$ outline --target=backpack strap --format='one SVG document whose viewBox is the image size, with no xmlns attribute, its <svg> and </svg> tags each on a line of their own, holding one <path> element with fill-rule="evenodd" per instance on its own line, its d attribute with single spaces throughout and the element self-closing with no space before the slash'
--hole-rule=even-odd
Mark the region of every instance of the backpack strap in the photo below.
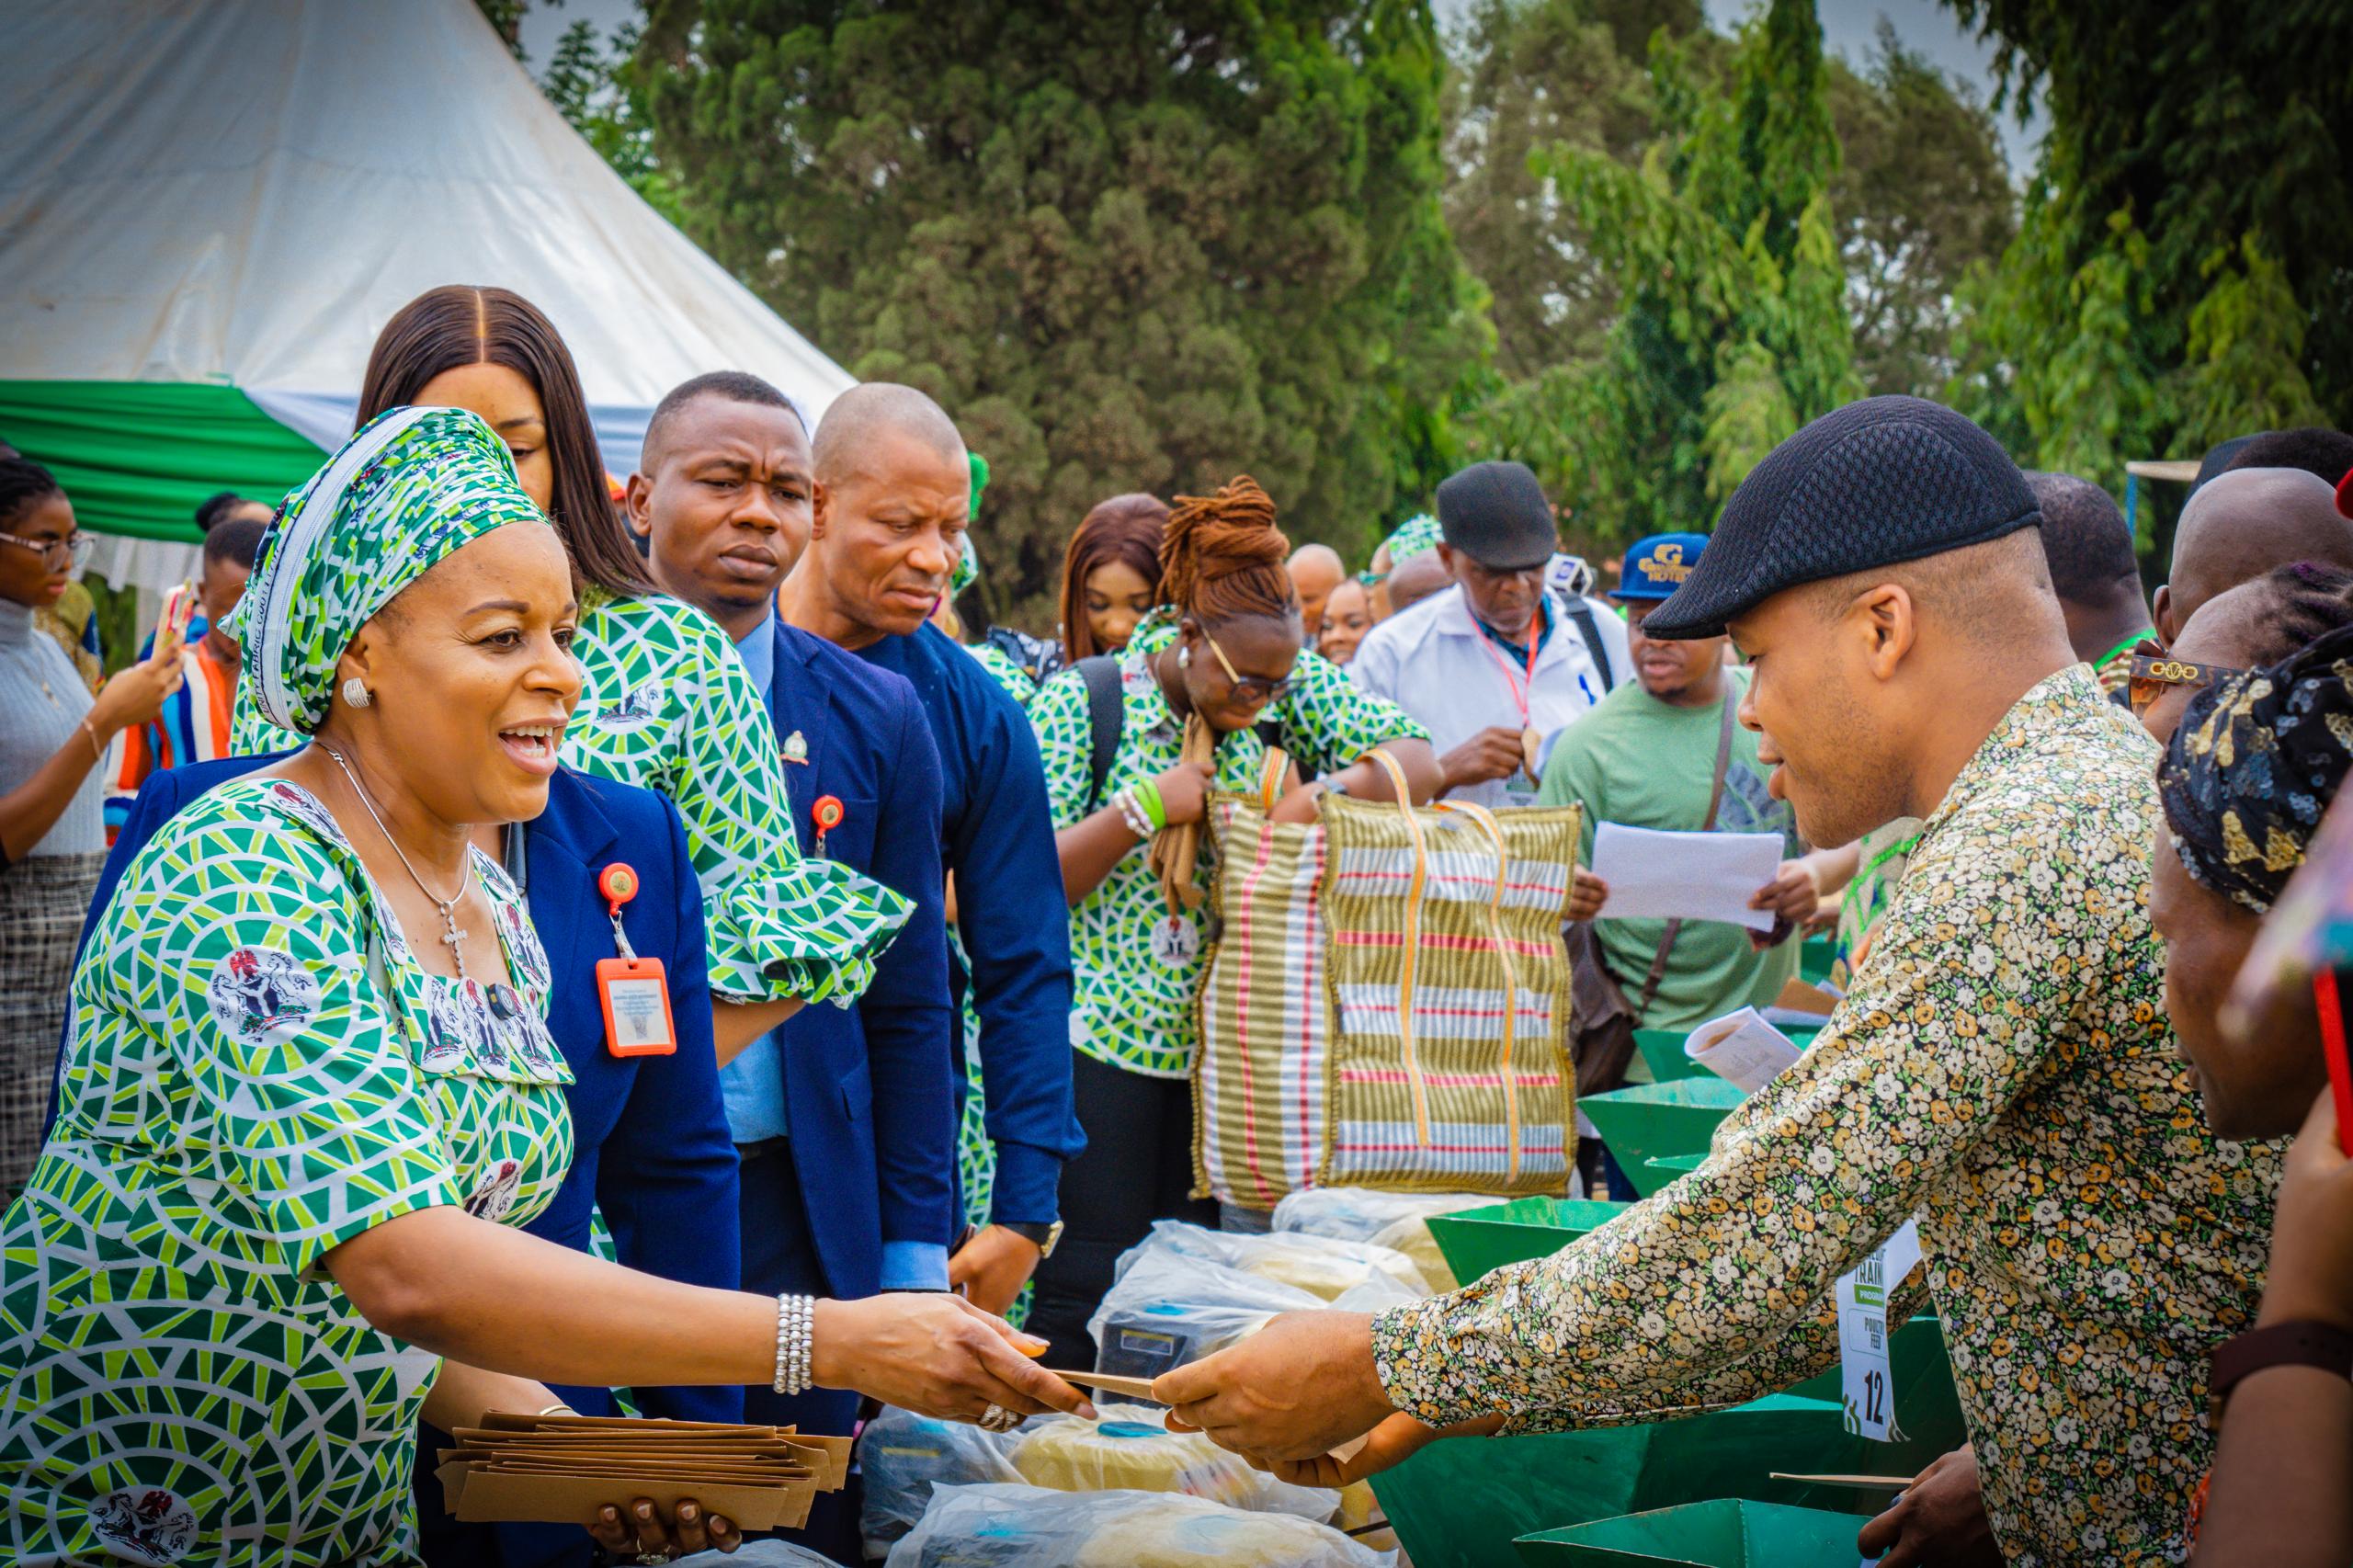
<svg viewBox="0 0 2353 1568">
<path fill-rule="evenodd" d="M 1123 733 L 1125 705 L 1116 655 L 1097 654 L 1077 661 L 1074 666 L 1086 686 L 1089 722 L 1090 809 L 1098 801 L 1114 762 Z"/>
<path fill-rule="evenodd" d="M 1605 697 L 1614 687 L 1615 675 L 1607 649 L 1599 636 L 1596 617 L 1589 604 L 1581 597 L 1561 596 L 1559 601 L 1563 609 L 1578 630 L 1598 675 Z"/>
</svg>

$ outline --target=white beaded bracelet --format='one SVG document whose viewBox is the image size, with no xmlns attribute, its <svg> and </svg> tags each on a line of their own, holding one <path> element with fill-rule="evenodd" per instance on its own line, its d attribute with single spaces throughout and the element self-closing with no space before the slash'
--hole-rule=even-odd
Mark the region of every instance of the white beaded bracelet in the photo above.
<svg viewBox="0 0 2353 1568">
<path fill-rule="evenodd" d="M 773 1391 L 782 1396 L 797 1395 L 813 1385 L 814 1298 L 803 1295 L 779 1294 L 778 1301 L 778 1325 Z"/>
</svg>

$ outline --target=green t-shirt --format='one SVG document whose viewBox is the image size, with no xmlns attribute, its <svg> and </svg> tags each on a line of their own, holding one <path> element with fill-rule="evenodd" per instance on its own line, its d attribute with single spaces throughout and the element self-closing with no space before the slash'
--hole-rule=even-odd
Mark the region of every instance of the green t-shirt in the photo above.
<svg viewBox="0 0 2353 1568">
<path fill-rule="evenodd" d="M 1663 703 L 1630 679 L 1560 733 L 1546 767 L 1537 804 L 1548 806 L 1581 802 L 1586 807 L 1580 859 L 1589 864 L 1598 822 L 1667 831 L 1698 831 L 1705 821 L 1721 724 L 1719 707 L 1680 708 Z M 1687 1029 L 1745 1005 L 1768 1006 L 1797 969 L 1799 944 L 1793 939 L 1759 954 L 1751 948 L 1745 927 L 1723 922 L 1688 921 L 1684 926 L 1643 1027 Z M 1801 853 L 1790 808 L 1768 794 L 1768 770 L 1759 764 L 1757 734 L 1736 726 L 1716 826 L 1719 831 L 1782 834 L 1789 856 Z M 1656 919 L 1606 919 L 1596 923 L 1601 949 L 1630 999 L 1637 1003 L 1666 923 Z M 1734 702 L 1746 685 L 1745 671 L 1727 670 Z"/>
</svg>

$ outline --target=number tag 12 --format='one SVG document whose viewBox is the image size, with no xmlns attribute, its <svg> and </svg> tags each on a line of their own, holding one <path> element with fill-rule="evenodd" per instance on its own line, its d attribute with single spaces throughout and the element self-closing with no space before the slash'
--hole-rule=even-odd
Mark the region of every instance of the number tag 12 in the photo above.
<svg viewBox="0 0 2353 1568">
<path fill-rule="evenodd" d="M 1836 1292 L 1839 1327 L 1846 1431 L 1881 1442 L 1899 1441 L 1904 1437 L 1892 1410 L 1892 1372 L 1886 1301 L 1923 1257 L 1915 1221 L 1908 1221 L 1856 1269 L 1837 1280 Z"/>
</svg>

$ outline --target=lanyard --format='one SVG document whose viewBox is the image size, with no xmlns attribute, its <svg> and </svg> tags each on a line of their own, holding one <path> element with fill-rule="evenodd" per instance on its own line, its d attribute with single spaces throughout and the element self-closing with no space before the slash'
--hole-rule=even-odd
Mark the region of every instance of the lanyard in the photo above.
<svg viewBox="0 0 2353 1568">
<path fill-rule="evenodd" d="M 2130 634 L 2092 663 L 2095 673 L 2103 671 L 2121 655 L 2128 653 L 2142 641 L 2151 636 L 2151 632 L 2143 631 Z"/>
<path fill-rule="evenodd" d="M 1918 847 L 1922 835 L 1917 834 L 1884 847 L 1865 866 L 1861 868 L 1851 881 L 1842 898 L 1842 913 L 1851 912 L 1858 900 L 1861 902 L 1864 913 L 1868 913 L 1876 897 L 1876 874 L 1887 861 L 1900 855 L 1908 855 Z"/>
<path fill-rule="evenodd" d="M 1542 632 L 1546 631 L 1540 608 L 1531 626 L 1531 637 L 1524 676 L 1501 655 L 1495 644 L 1495 639 L 1482 627 L 1479 641 L 1490 658 L 1504 676 L 1521 719 L 1521 728 L 1525 731 L 1530 724 L 1533 674 L 1540 653 Z"/>
</svg>

